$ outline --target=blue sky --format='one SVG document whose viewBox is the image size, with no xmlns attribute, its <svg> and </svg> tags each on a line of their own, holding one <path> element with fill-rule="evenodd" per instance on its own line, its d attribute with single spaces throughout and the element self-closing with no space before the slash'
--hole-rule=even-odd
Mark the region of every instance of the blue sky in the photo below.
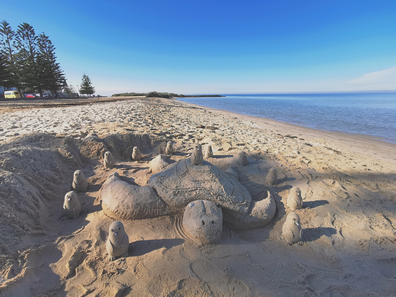
<svg viewBox="0 0 396 297">
<path fill-rule="evenodd" d="M 221 0 L 181 1 L 172 0 L 118 1 L 0 0 L 0 20 L 7 20 L 15 31 L 20 23 L 26 22 L 33 26 L 37 34 L 44 32 L 54 43 L 59 63 L 64 71 L 69 84 L 78 86 L 84 73 L 90 77 L 97 94 L 108 95 L 123 92 L 138 92 L 161 91 L 190 94 L 227 93 L 262 93 L 396 90 L 396 1 L 374 0 L 295 0 L 225 1 Z"/>
</svg>

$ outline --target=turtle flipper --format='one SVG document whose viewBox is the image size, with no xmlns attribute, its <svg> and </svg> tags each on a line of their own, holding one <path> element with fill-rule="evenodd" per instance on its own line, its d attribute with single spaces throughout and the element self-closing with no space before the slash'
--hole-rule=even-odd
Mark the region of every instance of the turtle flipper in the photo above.
<svg viewBox="0 0 396 297">
<path fill-rule="evenodd" d="M 122 180 L 116 172 L 109 176 L 106 182 L 102 185 L 101 192 L 102 204 L 104 213 L 108 216 L 115 219 L 139 219 L 148 218 L 171 214 L 169 207 L 156 193 L 151 187 L 134 185 L 128 183 Z"/>
<path fill-rule="evenodd" d="M 267 197 L 261 200 L 257 201 L 252 200 L 252 204 L 248 213 L 240 219 L 231 221 L 231 220 L 227 222 L 230 226 L 236 229 L 247 229 L 263 227 L 268 225 L 273 219 L 276 213 L 276 201 L 271 195 L 269 191 L 267 191 Z"/>
</svg>

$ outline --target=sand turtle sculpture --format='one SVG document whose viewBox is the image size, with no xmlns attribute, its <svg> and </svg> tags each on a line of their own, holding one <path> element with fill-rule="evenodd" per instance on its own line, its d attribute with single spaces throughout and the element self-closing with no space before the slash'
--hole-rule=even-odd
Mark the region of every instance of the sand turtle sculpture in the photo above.
<svg viewBox="0 0 396 297">
<path fill-rule="evenodd" d="M 221 207 L 224 222 L 229 226 L 236 229 L 247 229 L 267 226 L 275 216 L 276 208 L 276 202 L 267 190 L 267 197 L 256 197 L 255 201 L 246 188 L 240 183 L 235 175 L 221 170 L 216 166 L 202 159 L 202 152 L 201 145 L 195 144 L 190 158 L 181 160 L 167 166 L 164 170 L 152 175 L 148 181 L 148 186 L 132 185 L 122 179 L 117 173 L 113 173 L 102 186 L 101 193 L 103 210 L 106 215 L 115 219 L 137 219 L 154 217 L 173 214 L 182 213 L 191 202 L 203 200 L 212 202 Z"/>
</svg>

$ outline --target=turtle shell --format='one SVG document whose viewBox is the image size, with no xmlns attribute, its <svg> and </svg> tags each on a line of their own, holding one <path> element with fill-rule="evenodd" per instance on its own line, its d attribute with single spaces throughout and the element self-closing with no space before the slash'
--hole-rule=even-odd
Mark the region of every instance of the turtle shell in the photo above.
<svg viewBox="0 0 396 297">
<path fill-rule="evenodd" d="M 247 190 L 237 179 L 234 175 L 224 172 L 214 165 L 206 161 L 199 165 L 193 165 L 189 159 L 184 159 L 168 166 L 165 170 L 151 176 L 148 182 L 149 186 L 155 189 L 158 194 L 171 208 L 178 209 L 183 209 L 189 203 L 196 200 L 207 200 L 219 204 L 222 208 L 224 214 L 224 218 L 229 217 L 241 218 L 248 213 L 252 200 L 251 196 Z"/>
</svg>

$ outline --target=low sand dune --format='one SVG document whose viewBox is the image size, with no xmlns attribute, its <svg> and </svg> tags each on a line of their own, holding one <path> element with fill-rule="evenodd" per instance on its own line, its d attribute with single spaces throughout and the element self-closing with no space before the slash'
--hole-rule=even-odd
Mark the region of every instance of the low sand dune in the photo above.
<svg viewBox="0 0 396 297">
<path fill-rule="evenodd" d="M 319 131 L 264 119 L 233 114 L 224 111 L 207 109 L 173 100 L 159 99 L 134 99 L 134 100 L 79 106 L 15 111 L 1 114 L 0 149 L 0 296 L 395 296 L 396 286 L 396 155 L 395 145 L 359 136 Z M 187 237 L 182 227 L 182 214 L 132 221 L 122 221 L 130 240 L 128 257 L 109 262 L 106 247 L 109 227 L 113 220 L 103 214 L 100 197 L 100 188 L 110 174 L 116 172 L 128 182 L 144 186 L 150 176 L 149 162 L 162 151 L 169 140 L 173 140 L 174 154 L 169 157 L 170 162 L 189 157 L 194 141 L 213 147 L 214 156 L 206 160 L 224 170 L 233 167 L 241 183 L 247 188 L 254 199 L 269 190 L 278 203 L 275 220 L 265 228 L 237 231 L 224 224 L 222 238 L 217 244 L 198 246 Z M 287 208 L 287 199 L 293 185 L 301 189 L 304 207 L 294 211 L 301 219 L 303 243 L 290 246 L 282 239 L 282 226 L 291 210 Z M 89 182 L 88 192 L 78 193 L 83 209 L 79 218 L 73 220 L 62 216 L 63 197 L 71 188 L 73 171 L 82 169 Z M 116 166 L 108 171 L 102 166 L 103 153 L 108 150 L 115 154 Z M 278 180 L 277 185 L 267 185 L 265 178 L 270 168 L 276 168 Z M 142 161 L 132 161 L 129 154 L 134 146 L 138 146 L 143 154 Z M 237 164 L 240 150 L 246 151 L 249 165 Z"/>
</svg>

